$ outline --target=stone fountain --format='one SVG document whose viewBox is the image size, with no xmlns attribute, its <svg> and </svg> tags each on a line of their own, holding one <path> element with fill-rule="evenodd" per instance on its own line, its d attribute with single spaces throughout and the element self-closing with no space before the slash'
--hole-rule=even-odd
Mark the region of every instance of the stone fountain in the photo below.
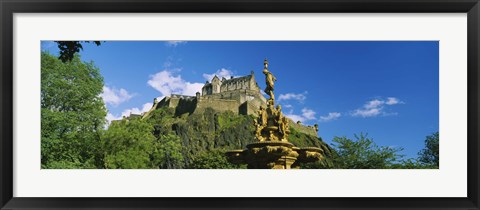
<svg viewBox="0 0 480 210">
<path fill-rule="evenodd" d="M 268 69 L 268 62 L 265 58 L 263 72 L 266 77 L 266 87 L 264 92 L 270 96 L 265 105 L 260 107 L 257 113 L 257 117 L 254 121 L 255 128 L 255 143 L 248 144 L 246 149 L 228 151 L 226 154 L 229 161 L 236 164 L 247 164 L 248 169 L 284 169 L 299 168 L 299 163 L 314 162 L 323 159 L 323 149 L 315 147 L 307 147 L 301 148 L 297 147 L 288 141 L 288 137 L 290 132 L 289 123 L 288 119 L 283 114 L 280 105 L 275 106 L 274 87 L 274 82 L 277 80 L 274 76 Z"/>
</svg>

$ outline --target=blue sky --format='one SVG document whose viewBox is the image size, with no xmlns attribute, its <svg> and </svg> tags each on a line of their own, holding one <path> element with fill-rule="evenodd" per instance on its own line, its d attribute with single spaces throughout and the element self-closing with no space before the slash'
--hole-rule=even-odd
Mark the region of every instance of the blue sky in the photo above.
<svg viewBox="0 0 480 210">
<path fill-rule="evenodd" d="M 439 43 L 435 41 L 267 41 L 186 41 L 165 42 L 155 41 L 108 41 L 99 46 L 92 44 L 84 44 L 84 50 L 80 53 L 83 61 L 93 61 L 100 70 L 105 82 L 103 97 L 109 111 L 108 120 L 117 119 L 130 113 L 139 113 L 149 109 L 155 97 L 162 97 L 171 93 L 192 95 L 202 87 L 206 80 L 215 74 L 227 77 L 248 75 L 253 69 L 258 83 L 263 90 L 265 86 L 264 76 L 262 73 L 264 57 L 269 60 L 269 70 L 276 76 L 275 93 L 278 103 L 282 105 L 285 115 L 309 125 L 319 124 L 319 135 L 326 143 L 331 143 L 334 136 L 345 136 L 353 139 L 354 134 L 367 133 L 378 145 L 400 147 L 406 149 L 401 153 L 413 158 L 424 146 L 425 137 L 439 130 Z M 41 48 L 53 54 L 58 54 L 55 43 L 44 41 Z"/>
</svg>

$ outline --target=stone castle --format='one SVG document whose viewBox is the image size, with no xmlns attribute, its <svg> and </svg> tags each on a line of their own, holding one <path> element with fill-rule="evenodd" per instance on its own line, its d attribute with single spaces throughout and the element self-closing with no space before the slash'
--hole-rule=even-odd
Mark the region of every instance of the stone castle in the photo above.
<svg viewBox="0 0 480 210">
<path fill-rule="evenodd" d="M 195 96 L 188 96 L 175 94 L 165 97 L 159 101 L 154 100 L 153 108 L 142 116 L 147 117 L 150 112 L 161 107 L 167 107 L 174 108 L 176 116 L 188 113 L 203 113 L 206 108 L 212 108 L 213 110 L 221 112 L 226 111 L 230 111 L 239 114 L 247 115 L 256 114 L 256 112 L 261 105 L 266 104 L 266 99 L 261 93 L 253 72 L 253 70 L 250 75 L 236 78 L 232 77 L 228 79 L 224 78 L 220 79 L 215 75 L 211 81 L 207 81 L 202 88 L 202 93 L 197 92 Z"/>
<path fill-rule="evenodd" d="M 190 96 L 174 94 L 165 97 L 159 101 L 155 98 L 152 108 L 148 111 L 140 115 L 131 114 L 130 118 L 147 118 L 152 111 L 164 107 L 169 107 L 175 109 L 175 115 L 179 116 L 187 113 L 192 114 L 203 113 L 207 107 L 219 112 L 230 111 L 237 114 L 248 115 L 257 115 L 257 112 L 261 106 L 266 106 L 267 102 L 266 98 L 262 95 L 261 90 L 257 82 L 256 82 L 253 70 L 250 75 L 236 78 L 232 77 L 228 79 L 223 77 L 221 79 L 215 75 L 211 81 L 206 81 L 205 85 L 202 88 L 202 93 L 198 92 L 197 91 L 196 96 Z M 311 135 L 317 136 L 317 127 L 309 126 L 305 126 L 299 123 L 295 123 L 289 119 L 292 128 L 296 129 L 297 131 Z"/>
</svg>

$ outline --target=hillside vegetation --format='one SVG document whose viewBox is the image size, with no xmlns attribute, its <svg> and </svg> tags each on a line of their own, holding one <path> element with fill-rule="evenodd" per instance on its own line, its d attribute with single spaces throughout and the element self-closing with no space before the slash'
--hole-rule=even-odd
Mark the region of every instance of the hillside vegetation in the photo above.
<svg viewBox="0 0 480 210">
<path fill-rule="evenodd" d="M 244 149 L 248 143 L 254 143 L 254 129 L 252 116 L 238 115 L 231 112 L 216 112 L 212 109 L 208 109 L 202 114 L 175 116 L 172 108 L 165 107 L 152 112 L 149 118 L 143 120 L 138 119 L 115 121 L 106 132 L 103 139 L 104 145 L 117 145 L 128 144 L 128 147 L 121 148 L 117 153 L 114 148 L 105 148 L 105 151 L 110 151 L 106 155 L 105 168 L 229 168 L 246 168 L 241 165 L 232 165 L 225 159 L 224 151 L 235 149 Z M 298 132 L 292 129 L 291 142 L 298 146 L 312 146 L 324 148 L 328 152 L 326 157 L 330 157 L 331 148 L 319 138 Z M 131 163 L 123 161 L 126 154 L 135 155 L 135 160 Z M 124 139 L 133 139 L 128 142 Z M 124 152 L 129 150 L 133 152 Z"/>
</svg>

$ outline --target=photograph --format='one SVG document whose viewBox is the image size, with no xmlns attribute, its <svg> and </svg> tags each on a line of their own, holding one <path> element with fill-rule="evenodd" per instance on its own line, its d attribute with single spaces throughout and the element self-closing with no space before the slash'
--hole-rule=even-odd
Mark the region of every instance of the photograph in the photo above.
<svg viewBox="0 0 480 210">
<path fill-rule="evenodd" d="M 257 169 L 308 169 L 312 170 L 331 169 L 440 169 L 439 152 L 439 41 L 354 41 L 212 41 L 190 40 L 41 40 L 41 169 L 229 169 L 234 170 Z"/>
<path fill-rule="evenodd" d="M 0 62 L 2 69 L 0 91 L 2 125 L 0 143 L 0 209 L 248 209 L 479 209 L 479 123 L 480 61 L 479 41 L 480 0 L 418 0 L 408 1 L 386 0 L 238 1 L 102 0 L 82 1 L 48 0 L 22 1 L 0 0 L 2 40 Z"/>
</svg>

